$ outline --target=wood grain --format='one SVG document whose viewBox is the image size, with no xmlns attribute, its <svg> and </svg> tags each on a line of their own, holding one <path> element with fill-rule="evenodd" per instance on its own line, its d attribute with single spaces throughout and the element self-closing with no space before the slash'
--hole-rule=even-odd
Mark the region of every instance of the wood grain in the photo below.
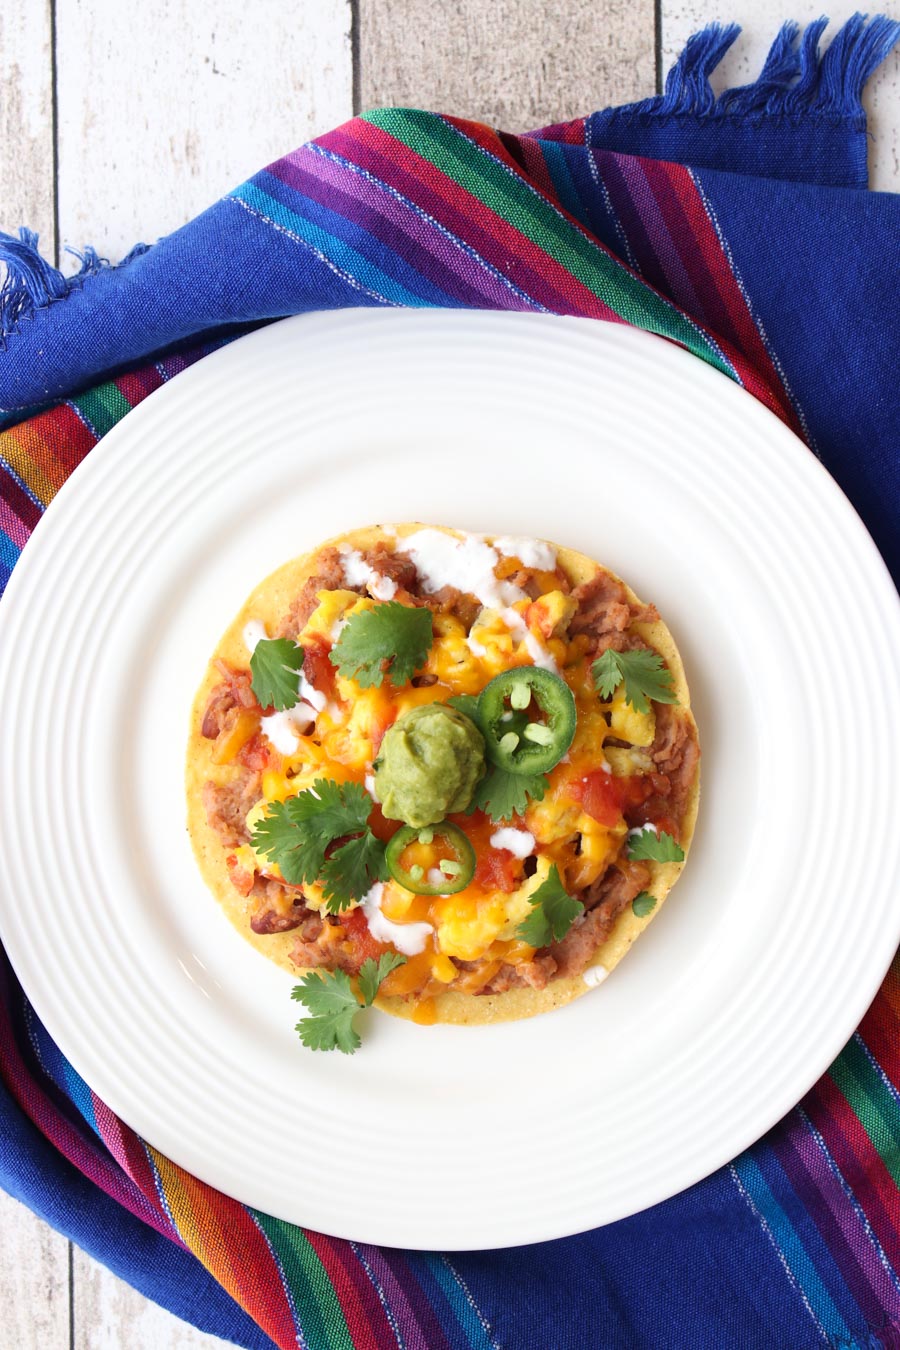
<svg viewBox="0 0 900 1350">
<path fill-rule="evenodd" d="M 555 6 L 543 0 L 464 0 L 436 5 L 432 0 L 362 0 L 360 8 L 360 91 L 362 108 L 391 104 L 411 105 L 471 117 L 511 131 L 524 131 L 653 93 L 655 75 L 653 0 L 568 0 Z"/>
<path fill-rule="evenodd" d="M 55 249 L 54 208 L 53 111 L 50 0 L 30 0 L 26 3 L 0 5 L 0 202 L 2 209 L 0 228 L 10 233 L 23 224 L 39 232 L 43 249 L 52 257 Z"/>
<path fill-rule="evenodd" d="M 60 0 L 57 17 L 59 162 L 58 205 L 61 239 L 77 245 L 88 241 L 114 261 L 139 240 L 150 242 L 178 227 L 257 170 L 318 132 L 347 119 L 353 111 L 349 0 L 262 0 L 251 8 L 241 0 L 202 4 L 187 0 L 148 0 L 124 8 L 119 0 Z"/>
<path fill-rule="evenodd" d="M 825 12 L 832 20 L 822 42 L 825 47 L 843 21 L 862 8 L 851 0 L 834 0 L 825 7 L 812 0 L 785 8 L 783 0 L 755 0 L 752 9 L 746 9 L 747 18 L 745 30 L 712 76 L 711 83 L 716 90 L 749 82 L 757 77 L 771 41 L 787 16 L 805 25 Z M 869 80 L 863 95 L 871 135 L 869 153 L 870 185 L 873 189 L 896 192 L 900 187 L 900 53 L 895 50 Z M 663 69 L 667 70 L 691 33 L 710 21 L 730 22 L 741 13 L 727 0 L 664 0 L 662 16 L 662 41 Z"/>
<path fill-rule="evenodd" d="M 73 1265 L 74 1285 L 73 1312 L 74 1337 L 71 1350 L 221 1350 L 228 1342 L 198 1330 L 142 1296 L 84 1253 L 75 1248 Z"/>
<path fill-rule="evenodd" d="M 61 1350 L 69 1345 L 69 1303 L 68 1242 L 19 1203 L 0 1191 L 0 1345 L 11 1350 Z"/>
</svg>

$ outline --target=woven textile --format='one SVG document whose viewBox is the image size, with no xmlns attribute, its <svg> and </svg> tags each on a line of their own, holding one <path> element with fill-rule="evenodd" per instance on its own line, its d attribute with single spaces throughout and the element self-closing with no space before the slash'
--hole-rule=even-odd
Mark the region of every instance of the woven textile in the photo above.
<svg viewBox="0 0 900 1350">
<path fill-rule="evenodd" d="M 714 98 L 707 77 L 738 30 L 713 26 L 692 38 L 660 97 L 518 137 L 456 118 L 406 109 L 380 110 L 355 119 L 271 165 L 184 228 L 112 269 L 87 250 L 79 277 L 67 280 L 41 259 L 32 235 L 0 236 L 7 276 L 0 297 L 0 585 L 4 584 L 46 505 L 93 446 L 133 406 L 216 346 L 280 315 L 345 306 L 465 307 L 561 313 L 637 325 L 680 344 L 745 387 L 805 439 L 855 503 L 889 563 L 900 576 L 900 415 L 896 373 L 900 334 L 900 198 L 866 191 L 865 118 L 858 98 L 866 78 L 898 38 L 900 24 L 852 19 L 819 57 L 823 24 L 783 28 L 756 83 Z M 185 1173 L 119 1122 L 58 1052 L 4 961 L 0 1001 L 0 1184 L 138 1288 L 192 1322 L 246 1347 L 383 1350 L 582 1350 L 586 1348 L 900 1346 L 900 969 L 892 970 L 858 1032 L 828 1073 L 778 1127 L 730 1166 L 655 1209 L 595 1232 L 533 1248 L 448 1256 L 372 1248 L 311 1233 L 236 1204 Z M 533 1177 L 535 1204 L 552 1177 Z"/>
</svg>

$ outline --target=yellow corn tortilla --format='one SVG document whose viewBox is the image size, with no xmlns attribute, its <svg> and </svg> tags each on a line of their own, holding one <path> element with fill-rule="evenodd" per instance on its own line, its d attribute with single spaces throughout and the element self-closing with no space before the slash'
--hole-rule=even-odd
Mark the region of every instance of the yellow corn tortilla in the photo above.
<svg viewBox="0 0 900 1350">
<path fill-rule="evenodd" d="M 213 763 L 214 742 L 202 737 L 200 728 L 211 691 L 222 680 L 212 661 L 219 657 L 235 667 L 246 667 L 248 659 L 242 632 L 250 619 L 260 621 L 273 632 L 313 571 L 311 564 L 325 547 L 346 545 L 363 552 L 382 542 L 402 547 L 403 537 L 423 528 L 439 529 L 448 534 L 462 533 L 448 528 L 415 522 L 387 527 L 379 525 L 352 530 L 321 543 L 312 551 L 284 564 L 256 587 L 220 640 L 196 696 L 191 713 L 186 768 L 187 827 L 203 879 L 233 925 L 262 954 L 298 977 L 304 972 L 289 957 L 297 941 L 296 932 L 262 935 L 254 933 L 249 926 L 248 903 L 230 883 L 225 861 L 230 851 L 208 823 L 201 794 L 207 780 L 223 783 L 236 774 L 232 767 Z M 564 1005 L 591 989 L 581 975 L 550 981 L 545 989 L 515 988 L 501 994 L 477 995 L 451 991 L 434 997 L 436 1022 L 472 1026 L 527 1018 Z M 685 863 L 650 863 L 651 881 L 647 888 L 658 900 L 651 914 L 639 919 L 628 904 L 616 921 L 608 938 L 598 948 L 590 964 L 611 972 L 660 909 Z M 667 626 L 661 621 L 633 624 L 634 630 L 659 653 L 669 669 L 678 702 L 672 713 L 696 726 L 690 709 L 690 696 L 679 652 Z M 638 607 L 643 603 L 616 574 L 575 550 L 554 544 L 558 563 L 574 588 L 602 571 L 622 582 L 629 600 Z M 700 779 L 699 765 L 680 827 L 680 841 L 687 859 L 699 807 Z M 416 998 L 380 997 L 376 1005 L 393 1016 L 412 1020 L 417 1004 Z"/>
</svg>

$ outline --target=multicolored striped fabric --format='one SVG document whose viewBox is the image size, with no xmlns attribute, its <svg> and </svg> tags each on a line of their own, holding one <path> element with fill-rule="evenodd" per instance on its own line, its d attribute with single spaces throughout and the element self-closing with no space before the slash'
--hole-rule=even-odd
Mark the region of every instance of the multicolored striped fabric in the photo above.
<svg viewBox="0 0 900 1350">
<path fill-rule="evenodd" d="M 7 426 L 0 434 L 0 589 L 50 500 L 97 441 L 136 404 L 216 346 L 258 322 L 297 310 L 352 305 L 514 308 L 635 324 L 677 342 L 748 389 L 808 441 L 858 504 L 886 554 L 896 560 L 900 521 L 894 361 L 900 337 L 900 307 L 884 305 L 885 280 L 898 258 L 900 202 L 872 197 L 858 180 L 861 82 L 898 36 L 900 25 L 853 20 L 819 61 L 817 25 L 797 48 L 795 27 L 783 29 L 759 82 L 714 101 L 706 77 L 733 31 L 713 28 L 692 41 L 659 100 L 516 137 L 452 117 L 395 108 L 357 118 L 270 166 L 183 230 L 113 270 L 89 261 L 74 286 L 37 259 L 31 238 L 6 243 L 9 276 L 0 298 L 0 395 Z M 893 967 L 860 1029 L 830 1070 L 782 1124 L 725 1170 L 654 1210 L 593 1233 L 533 1248 L 448 1256 L 378 1249 L 307 1232 L 240 1205 L 182 1171 L 119 1121 L 59 1053 L 3 959 L 0 970 L 0 1182 L 134 1284 L 201 1326 L 247 1347 L 316 1350 L 581 1350 L 586 1347 L 900 1346 L 900 964 Z M 685 166 L 678 149 L 693 138 L 707 147 L 702 169 Z M 812 143 L 832 156 L 835 188 L 807 149 Z M 850 249 L 882 262 L 880 273 L 852 268 Z M 792 298 L 803 287 L 802 326 Z M 654 158 L 634 153 L 645 136 Z"/>
</svg>

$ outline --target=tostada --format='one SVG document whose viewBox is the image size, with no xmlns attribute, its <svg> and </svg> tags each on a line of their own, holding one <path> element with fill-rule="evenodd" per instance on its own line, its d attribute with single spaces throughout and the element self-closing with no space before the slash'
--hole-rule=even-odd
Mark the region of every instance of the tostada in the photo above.
<svg viewBox="0 0 900 1350">
<path fill-rule="evenodd" d="M 219 643 L 194 704 L 187 759 L 188 826 L 203 877 L 233 923 L 266 956 L 305 978 L 294 992 L 310 1013 L 297 1029 L 312 1048 L 356 1048 L 353 1014 L 369 1003 L 420 1023 L 476 1024 L 527 1017 L 572 1001 L 605 978 L 660 907 L 684 865 L 699 805 L 699 744 L 682 663 L 668 627 L 616 575 L 580 552 L 539 540 L 477 535 L 441 527 L 407 524 L 356 529 L 281 567 L 255 590 Z"/>
</svg>

